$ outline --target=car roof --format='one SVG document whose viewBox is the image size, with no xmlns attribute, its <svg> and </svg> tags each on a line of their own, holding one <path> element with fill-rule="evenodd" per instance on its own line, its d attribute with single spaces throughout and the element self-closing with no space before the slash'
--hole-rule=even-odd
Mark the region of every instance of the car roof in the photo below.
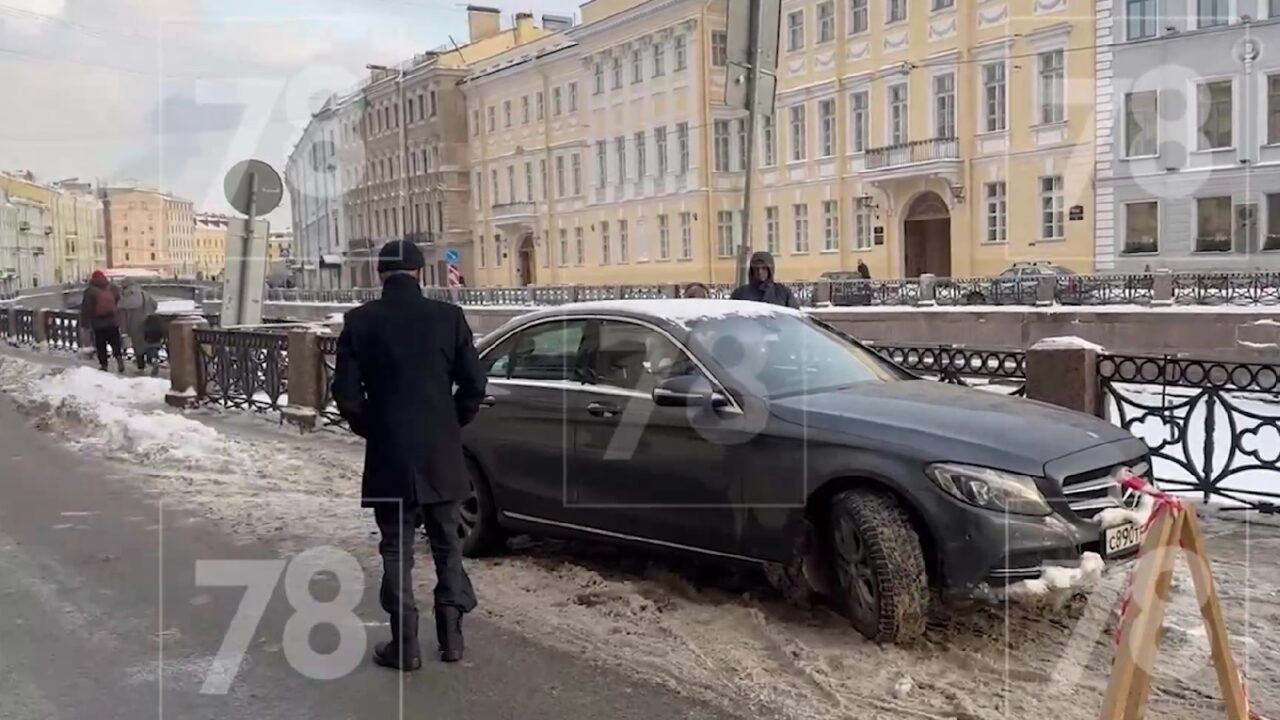
<svg viewBox="0 0 1280 720">
<path fill-rule="evenodd" d="M 562 305 L 536 312 L 521 319 L 535 320 L 550 317 L 583 316 L 606 314 L 663 322 L 685 328 L 691 323 L 701 320 L 725 317 L 765 317 L 788 316 L 803 317 L 803 313 L 795 309 L 759 302 L 733 300 L 680 298 L 682 299 L 649 299 L 592 301 Z"/>
</svg>

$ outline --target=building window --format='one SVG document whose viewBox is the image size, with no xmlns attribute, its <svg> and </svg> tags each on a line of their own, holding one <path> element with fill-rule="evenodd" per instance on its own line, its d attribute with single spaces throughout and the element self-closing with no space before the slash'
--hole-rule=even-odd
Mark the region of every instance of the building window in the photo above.
<svg viewBox="0 0 1280 720">
<path fill-rule="evenodd" d="M 1195 252 L 1230 252 L 1232 248 L 1231 234 L 1232 226 L 1232 199 L 1228 196 L 1201 198 L 1196 199 L 1197 231 L 1195 246 Z"/>
<path fill-rule="evenodd" d="M 869 205 L 858 203 L 854 218 L 854 241 L 856 250 L 869 250 L 873 247 L 872 228 L 872 211 Z"/>
<path fill-rule="evenodd" d="M 607 220 L 600 223 L 601 257 L 601 264 L 606 265 L 610 264 L 610 249 L 611 243 L 609 231 L 609 224 Z"/>
<path fill-rule="evenodd" d="M 1123 250 L 1124 254 L 1149 253 L 1158 253 L 1159 223 L 1158 203 L 1154 201 L 1141 202 L 1125 204 L 1125 234 Z"/>
<path fill-rule="evenodd" d="M 806 159 L 806 114 L 804 105 L 796 105 L 789 108 L 790 125 L 791 157 L 792 162 L 802 161 Z"/>
<path fill-rule="evenodd" d="M 772 115 L 760 118 L 761 124 L 763 167 L 773 167 L 776 163 L 776 137 L 774 119 Z"/>
<path fill-rule="evenodd" d="M 429 116 L 433 117 L 437 116 L 438 110 L 437 94 L 435 90 L 430 90 L 428 94 L 429 108 Z"/>
<path fill-rule="evenodd" d="M 692 259 L 692 226 L 691 213 L 687 212 L 680 212 L 681 236 L 681 259 Z"/>
<path fill-rule="evenodd" d="M 1256 203 L 1245 203 L 1234 206 L 1234 246 L 1250 251 L 1258 245 L 1257 207 Z"/>
<path fill-rule="evenodd" d="M 615 145 L 616 161 L 618 170 L 617 179 L 620 183 L 625 181 L 627 177 L 627 170 L 625 136 L 620 136 L 615 139 Z"/>
<path fill-rule="evenodd" d="M 1126 36 L 1128 40 L 1148 39 L 1156 37 L 1158 30 L 1158 0 L 1126 0 Z"/>
<path fill-rule="evenodd" d="M 1268 0 L 1268 18 L 1280 18 L 1280 0 Z"/>
<path fill-rule="evenodd" d="M 722 67 L 727 65 L 727 31 L 716 31 L 711 32 L 712 65 L 718 67 Z"/>
<path fill-rule="evenodd" d="M 1206 28 L 1226 25 L 1229 21 L 1229 0 L 1197 0 L 1198 28 Z"/>
<path fill-rule="evenodd" d="M 670 257 L 669 223 L 667 214 L 658 215 L 659 241 L 659 260 L 668 260 Z"/>
<path fill-rule="evenodd" d="M 508 202 L 515 202 L 516 195 L 515 170 L 514 166 L 507 166 L 507 185 L 508 189 L 507 198 Z"/>
<path fill-rule="evenodd" d="M 568 256 L 568 240 L 567 229 L 563 228 L 559 228 L 558 232 L 559 242 L 559 265 L 563 267 L 567 265 L 569 261 Z"/>
<path fill-rule="evenodd" d="M 890 112 L 890 144 L 897 145 L 906 143 L 909 137 L 908 96 L 908 87 L 905 83 L 892 86 L 888 89 Z"/>
<path fill-rule="evenodd" d="M 534 202 L 534 185 L 533 166 L 531 162 L 524 162 L 524 169 L 526 188 L 526 198 L 527 202 Z"/>
<path fill-rule="evenodd" d="M 849 34 L 858 34 L 867 32 L 869 28 L 869 15 L 868 0 L 849 0 Z"/>
<path fill-rule="evenodd" d="M 1268 136 L 1267 143 L 1272 144 L 1280 144 L 1280 75 L 1272 75 L 1267 78 L 1267 128 Z M 1280 3 L 1280 0 L 1274 1 Z"/>
<path fill-rule="evenodd" d="M 794 229 L 793 248 L 794 254 L 807 253 L 809 249 L 807 204 L 793 204 Z"/>
<path fill-rule="evenodd" d="M 585 255 L 584 232 L 582 227 L 575 227 L 575 245 L 576 265 L 581 266 L 585 264 Z"/>
<path fill-rule="evenodd" d="M 498 171 L 497 169 L 491 169 L 491 204 L 497 206 L 500 202 Z"/>
<path fill-rule="evenodd" d="M 562 113 L 562 91 L 560 87 L 556 87 L 552 89 L 552 111 L 553 117 L 559 117 Z"/>
<path fill-rule="evenodd" d="M 839 200 L 828 200 L 823 202 L 824 234 L 824 251 L 835 251 L 839 249 L 839 230 L 840 226 L 839 211 Z"/>
<path fill-rule="evenodd" d="M 1158 154 L 1159 135 L 1158 96 L 1157 90 L 1126 94 L 1124 99 L 1125 123 L 1125 151 L 1127 157 L 1153 156 Z"/>
<path fill-rule="evenodd" d="M 794 52 L 803 49 L 804 45 L 804 14 L 803 10 L 797 10 L 787 14 L 786 22 L 787 34 L 787 51 Z"/>
<path fill-rule="evenodd" d="M 647 147 L 646 134 L 642 131 L 635 133 L 634 137 L 636 149 L 637 179 L 638 181 L 643 179 L 647 172 L 647 162 L 646 151 Z"/>
<path fill-rule="evenodd" d="M 775 206 L 765 207 L 766 250 L 774 255 L 780 252 L 779 245 L 778 208 Z"/>
<path fill-rule="evenodd" d="M 565 172 L 565 167 L 564 156 L 560 155 L 555 158 L 556 198 L 562 198 L 566 195 Z"/>
<path fill-rule="evenodd" d="M 687 66 L 687 42 L 684 36 L 675 36 L 673 44 L 675 67 L 675 71 L 683 71 Z"/>
<path fill-rule="evenodd" d="M 741 171 L 746 170 L 747 152 L 747 144 L 746 119 L 740 119 L 735 122 L 737 145 L 737 169 Z"/>
<path fill-rule="evenodd" d="M 579 196 L 582 192 L 582 183 L 581 185 L 582 176 L 581 157 L 579 153 L 574 153 L 571 158 L 572 186 L 572 191 L 574 196 Z"/>
<path fill-rule="evenodd" d="M 835 117 L 836 111 L 834 99 L 819 100 L 820 142 L 820 156 L 829 157 L 835 155 L 835 142 L 836 126 Z"/>
<path fill-rule="evenodd" d="M 932 10 L 936 12 L 952 8 L 954 5 L 955 0 L 932 0 Z"/>
<path fill-rule="evenodd" d="M 1038 59 L 1039 82 L 1040 120 L 1042 124 L 1060 123 L 1065 121 L 1065 95 L 1064 50 L 1055 50 L 1039 54 Z"/>
<path fill-rule="evenodd" d="M 606 145 L 605 141 L 597 141 L 596 145 L 597 167 L 597 187 L 604 189 L 607 185 L 607 164 Z"/>
<path fill-rule="evenodd" d="M 722 210 L 717 212 L 717 249 L 719 257 L 731 257 L 733 253 L 734 219 L 732 211 Z"/>
<path fill-rule="evenodd" d="M 510 100 L 506 100 L 503 102 L 504 124 L 504 128 L 510 128 L 512 125 L 512 105 Z"/>
<path fill-rule="evenodd" d="M 952 72 L 934 77 L 935 129 L 935 138 L 956 138 L 955 114 L 956 110 L 955 85 L 955 76 Z"/>
<path fill-rule="evenodd" d="M 1221 80 L 1201 84 L 1197 90 L 1198 116 L 1201 120 L 1199 131 L 1198 148 L 1202 150 L 1231 148 L 1233 143 L 1232 113 L 1233 103 L 1232 93 L 1233 85 L 1231 80 Z"/>
<path fill-rule="evenodd" d="M 886 0 L 887 4 L 887 22 L 890 23 L 905 21 L 907 17 L 907 0 Z"/>
<path fill-rule="evenodd" d="M 548 199 L 549 190 L 547 162 L 545 158 L 539 160 L 539 178 L 541 190 L 540 196 L 543 201 Z"/>
<path fill-rule="evenodd" d="M 641 51 L 637 49 L 632 51 L 631 56 L 632 82 L 634 84 L 642 82 L 643 78 L 643 59 Z"/>
<path fill-rule="evenodd" d="M 603 93 L 604 89 L 604 81 L 603 68 L 601 63 L 598 62 L 593 65 L 594 94 L 598 95 Z"/>
<path fill-rule="evenodd" d="M 491 133 L 495 130 L 495 126 L 496 110 L 494 106 L 487 106 L 487 131 Z"/>
<path fill-rule="evenodd" d="M 818 43 L 824 43 L 832 41 L 835 35 L 835 19 L 834 0 L 827 0 L 817 5 L 818 39 Z"/>
<path fill-rule="evenodd" d="M 628 220 L 618 220 L 619 230 L 619 263 L 625 263 L 629 262 L 628 231 Z"/>
<path fill-rule="evenodd" d="M 1280 250 L 1280 194 L 1267 194 L 1266 198 L 1267 226 L 1265 238 L 1262 245 L 1261 250 L 1266 251 Z"/>
<path fill-rule="evenodd" d="M 682 122 L 677 125 L 677 139 L 679 158 L 679 171 L 682 175 L 688 172 L 690 165 L 689 140 L 689 127 L 687 122 Z"/>
<path fill-rule="evenodd" d="M 1007 241 L 1007 187 L 1004 181 L 986 183 L 985 187 L 986 209 L 986 243 L 1003 243 Z"/>
<path fill-rule="evenodd" d="M 665 75 L 665 45 L 661 43 L 657 43 L 653 47 L 652 57 L 653 67 L 652 73 L 654 77 L 659 77 Z"/>
<path fill-rule="evenodd" d="M 572 113 L 578 111 L 578 90 L 577 81 L 569 83 L 568 88 L 568 111 Z"/>
<path fill-rule="evenodd" d="M 536 120 L 541 121 L 545 118 L 544 99 L 543 91 L 538 91 L 535 95 L 536 102 L 535 103 L 535 114 Z"/>
<path fill-rule="evenodd" d="M 611 69 L 612 81 L 612 89 L 617 90 L 622 88 L 623 82 L 623 71 L 621 58 L 613 58 Z"/>
<path fill-rule="evenodd" d="M 865 90 L 852 93 L 850 97 L 850 128 L 852 136 L 851 141 L 851 148 L 854 153 L 863 153 L 867 148 L 869 133 L 868 115 L 869 109 L 869 94 Z"/>
<path fill-rule="evenodd" d="M 522 124 L 529 124 L 530 120 L 530 108 L 529 97 L 526 95 L 521 97 L 521 108 Z"/>
<path fill-rule="evenodd" d="M 1051 240 L 1062 239 L 1065 235 L 1063 181 L 1062 176 L 1054 176 L 1040 177 L 1040 198 L 1042 222 L 1041 235 L 1040 240 Z"/>
<path fill-rule="evenodd" d="M 1004 60 L 983 65 L 984 109 L 985 120 L 984 125 L 986 132 L 995 132 L 1007 130 L 1006 73 L 1006 65 Z"/>
<path fill-rule="evenodd" d="M 655 128 L 654 132 L 655 136 L 655 147 L 658 176 L 665 176 L 668 171 L 667 136 L 667 128 L 663 126 Z"/>
</svg>

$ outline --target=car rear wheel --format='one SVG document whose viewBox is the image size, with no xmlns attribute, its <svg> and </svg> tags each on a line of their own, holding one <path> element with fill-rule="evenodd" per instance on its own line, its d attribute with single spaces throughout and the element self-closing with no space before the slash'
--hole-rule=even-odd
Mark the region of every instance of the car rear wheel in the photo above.
<svg viewBox="0 0 1280 720">
<path fill-rule="evenodd" d="M 894 643 L 912 640 L 923 634 L 930 602 L 930 594 L 922 545 L 906 512 L 891 494 L 866 489 L 843 492 L 833 498 L 830 511 L 830 558 L 832 563 L 833 595 L 855 629 L 872 641 Z"/>
<path fill-rule="evenodd" d="M 462 545 L 463 556 L 471 558 L 484 557 L 498 553 L 505 545 L 506 537 L 498 522 L 497 513 L 487 481 L 474 461 L 468 458 L 466 462 L 471 492 L 468 498 L 461 504 L 458 530 Z"/>
</svg>

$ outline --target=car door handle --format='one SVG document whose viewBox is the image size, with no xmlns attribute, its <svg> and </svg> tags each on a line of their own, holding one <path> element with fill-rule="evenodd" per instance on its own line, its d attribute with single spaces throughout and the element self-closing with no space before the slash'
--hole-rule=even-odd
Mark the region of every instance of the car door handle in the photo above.
<svg viewBox="0 0 1280 720">
<path fill-rule="evenodd" d="M 492 407 L 496 404 L 496 400 L 494 396 L 488 395 L 483 398 L 480 402 L 481 407 Z"/>
<path fill-rule="evenodd" d="M 619 412 L 619 408 L 615 405 L 611 403 L 593 402 L 587 406 L 588 412 L 594 416 L 607 418 L 611 417 Z"/>
</svg>

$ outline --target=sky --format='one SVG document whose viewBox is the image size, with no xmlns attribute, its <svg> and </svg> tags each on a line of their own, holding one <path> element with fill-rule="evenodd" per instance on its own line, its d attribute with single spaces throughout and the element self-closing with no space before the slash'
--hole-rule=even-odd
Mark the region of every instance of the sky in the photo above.
<svg viewBox="0 0 1280 720">
<path fill-rule="evenodd" d="M 223 197 L 222 176 L 239 160 L 255 156 L 283 172 L 285 160 L 312 113 L 330 93 L 351 90 L 366 73 L 365 64 L 392 64 L 453 41 L 467 42 L 466 4 L 435 0 L 0 0 L 0 170 L 32 170 L 42 182 L 69 179 L 147 185 L 193 200 L 198 211 L 232 212 Z M 485 0 L 482 4 L 502 9 L 506 28 L 515 12 L 574 14 L 576 0 Z M 268 217 L 274 230 L 290 225 L 287 201 Z"/>
</svg>

